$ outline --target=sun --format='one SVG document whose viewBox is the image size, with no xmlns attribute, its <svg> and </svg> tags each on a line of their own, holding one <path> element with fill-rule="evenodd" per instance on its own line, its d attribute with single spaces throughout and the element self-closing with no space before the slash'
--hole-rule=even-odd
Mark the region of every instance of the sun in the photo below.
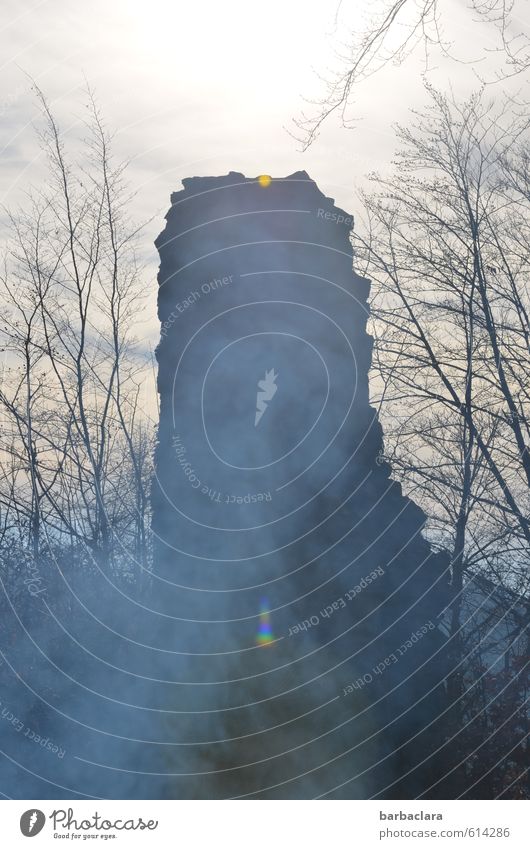
<svg viewBox="0 0 530 849">
<path fill-rule="evenodd" d="M 266 188 L 271 185 L 272 179 L 269 175 L 262 174 L 257 178 L 258 182 L 261 187 Z"/>
</svg>

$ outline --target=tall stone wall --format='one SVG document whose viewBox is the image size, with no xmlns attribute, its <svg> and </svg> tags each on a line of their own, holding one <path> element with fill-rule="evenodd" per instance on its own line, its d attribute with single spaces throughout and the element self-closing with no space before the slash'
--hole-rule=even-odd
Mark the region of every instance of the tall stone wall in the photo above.
<svg viewBox="0 0 530 849">
<path fill-rule="evenodd" d="M 447 560 L 432 553 L 422 534 L 425 516 L 401 491 L 383 457 L 382 431 L 367 391 L 373 341 L 367 332 L 369 282 L 352 272 L 351 216 L 336 206 L 303 171 L 281 179 L 251 178 L 232 172 L 225 176 L 189 178 L 172 198 L 165 229 L 157 239 L 160 260 L 158 310 L 162 333 L 157 351 L 160 416 L 153 497 L 156 543 L 152 599 L 158 622 L 159 662 L 169 683 L 164 698 L 170 747 L 165 761 L 168 796 L 218 798 L 230 796 L 304 798 L 325 795 L 333 798 L 412 797 L 428 791 L 441 766 L 434 754 L 443 723 L 445 651 L 436 618 L 446 602 Z"/>
</svg>

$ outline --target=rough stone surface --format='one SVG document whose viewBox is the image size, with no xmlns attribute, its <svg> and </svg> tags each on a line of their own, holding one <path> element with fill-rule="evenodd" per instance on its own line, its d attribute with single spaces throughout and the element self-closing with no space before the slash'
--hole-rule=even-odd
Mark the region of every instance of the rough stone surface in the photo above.
<svg viewBox="0 0 530 849">
<path fill-rule="evenodd" d="M 414 797 L 428 788 L 437 768 L 436 758 L 428 758 L 441 732 L 433 721 L 443 707 L 444 649 L 436 618 L 446 602 L 447 559 L 432 552 L 421 534 L 425 516 L 401 491 L 383 457 L 382 431 L 367 391 L 373 341 L 367 333 L 369 282 L 352 272 L 351 216 L 336 206 L 303 171 L 271 182 L 232 172 L 224 177 L 190 177 L 172 197 L 166 226 L 156 242 L 160 254 L 158 380 L 161 407 L 153 498 L 156 543 L 152 607 L 160 612 L 157 639 L 163 649 L 157 662 L 171 683 L 164 694 L 168 733 L 176 745 L 164 757 L 167 796 L 185 797 L 309 798 L 326 794 L 331 798 Z"/>
</svg>

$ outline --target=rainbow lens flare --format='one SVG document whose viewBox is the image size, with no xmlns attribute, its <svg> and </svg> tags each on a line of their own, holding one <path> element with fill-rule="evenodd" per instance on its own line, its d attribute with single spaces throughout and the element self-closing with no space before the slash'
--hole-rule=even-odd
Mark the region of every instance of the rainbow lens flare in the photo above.
<svg viewBox="0 0 530 849">
<path fill-rule="evenodd" d="M 270 615 L 268 611 L 268 603 L 266 599 L 262 599 L 260 606 L 260 615 L 258 631 L 256 638 L 257 645 L 268 645 L 274 641 L 270 620 Z"/>
</svg>

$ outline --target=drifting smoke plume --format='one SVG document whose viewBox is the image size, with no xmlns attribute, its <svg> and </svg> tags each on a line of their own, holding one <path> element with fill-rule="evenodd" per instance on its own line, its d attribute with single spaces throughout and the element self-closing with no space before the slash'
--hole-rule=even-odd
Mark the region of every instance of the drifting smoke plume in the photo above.
<svg viewBox="0 0 530 849">
<path fill-rule="evenodd" d="M 161 407 L 152 498 L 155 551 L 150 593 L 126 575 L 121 580 L 80 546 L 57 550 L 52 545 L 27 567 L 17 556 L 11 569 L 2 571 L 0 727 L 4 786 L 18 798 L 162 798 L 415 796 L 428 790 L 440 767 L 435 753 L 441 732 L 437 718 L 444 705 L 445 647 L 436 619 L 445 602 L 447 559 L 433 554 L 421 534 L 425 517 L 392 480 L 384 456 L 381 428 L 367 393 L 372 341 L 366 332 L 368 281 L 352 273 L 351 220 L 303 171 L 283 179 L 249 179 L 240 174 L 184 180 L 184 190 L 173 195 L 165 230 L 160 236 L 158 383 Z M 22 569 L 29 583 L 15 591 L 6 581 Z"/>
</svg>

